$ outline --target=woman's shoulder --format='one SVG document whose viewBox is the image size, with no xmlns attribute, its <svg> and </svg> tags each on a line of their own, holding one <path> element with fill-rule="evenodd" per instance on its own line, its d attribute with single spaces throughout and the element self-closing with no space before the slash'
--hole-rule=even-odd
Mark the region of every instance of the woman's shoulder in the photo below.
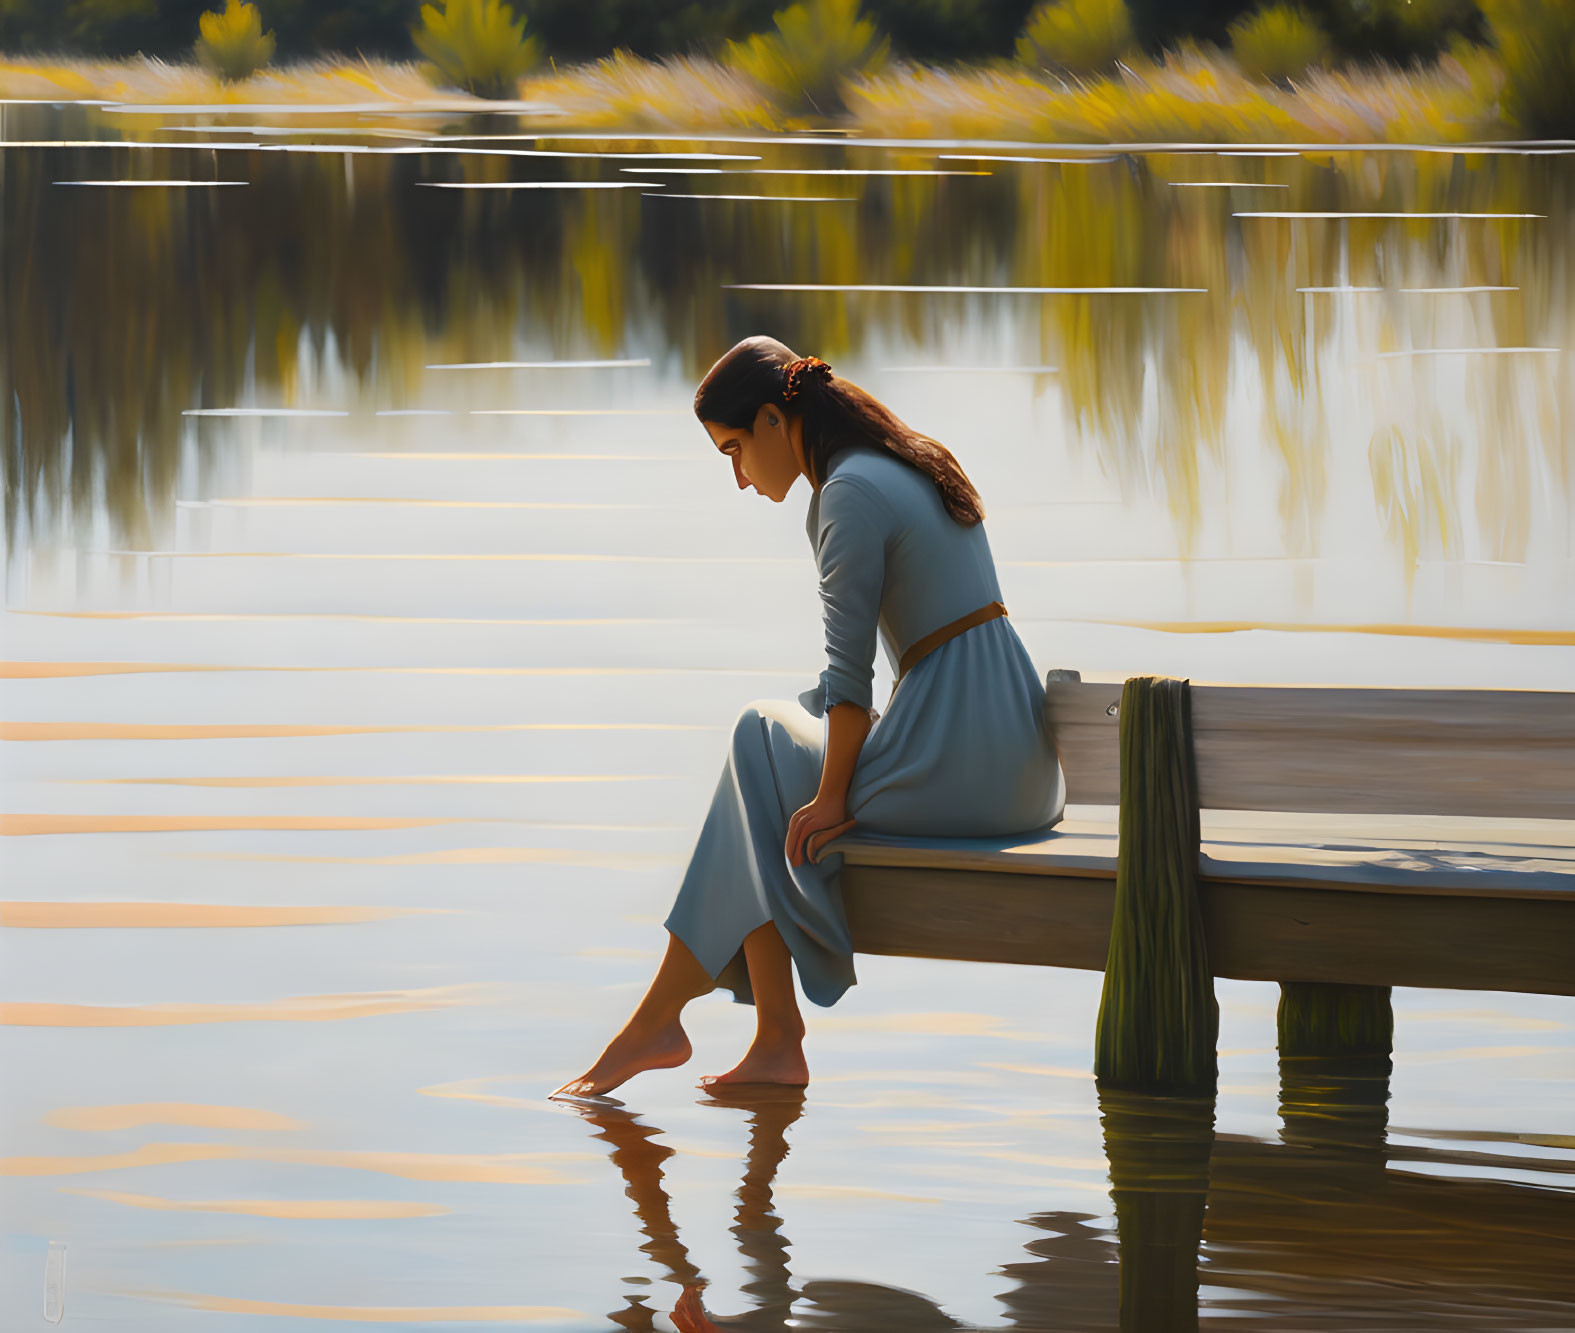
<svg viewBox="0 0 1575 1333">
<path fill-rule="evenodd" d="M 879 504 L 895 518 L 908 522 L 917 522 L 946 512 L 935 481 L 919 468 L 885 449 L 861 443 L 844 447 L 833 457 L 823 489 L 834 481 L 846 482 L 848 491 L 858 490 L 868 497 L 867 503 Z"/>
<path fill-rule="evenodd" d="M 887 449 L 860 441 L 844 445 L 831 455 L 827 467 L 827 482 L 834 478 L 855 477 L 867 480 L 878 480 L 892 474 L 893 470 L 908 471 L 908 466 Z"/>
<path fill-rule="evenodd" d="M 818 495 L 820 513 L 826 516 L 868 511 L 893 519 L 908 505 L 902 494 L 904 480 L 895 474 L 912 471 L 891 456 L 881 457 L 879 452 L 869 446 L 848 446 L 834 456 Z"/>
<path fill-rule="evenodd" d="M 926 490 L 934 490 L 934 482 L 917 468 L 884 448 L 860 443 L 846 446 L 831 458 L 825 486 L 834 481 L 851 482 L 852 486 L 883 499 L 893 508 L 902 508 Z"/>
</svg>

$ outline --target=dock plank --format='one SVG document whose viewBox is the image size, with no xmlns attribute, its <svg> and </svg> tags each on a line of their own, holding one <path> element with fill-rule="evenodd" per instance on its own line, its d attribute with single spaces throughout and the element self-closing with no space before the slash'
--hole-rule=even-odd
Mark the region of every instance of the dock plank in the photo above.
<svg viewBox="0 0 1575 1333">
<path fill-rule="evenodd" d="M 1253 980 L 1473 989 L 1575 995 L 1575 900 L 1360 892 L 1205 880 L 1200 888 L 1210 966 L 1215 976 Z M 1112 878 L 845 864 L 841 879 L 855 950 L 863 953 L 1104 970 L 1115 897 Z"/>
<path fill-rule="evenodd" d="M 1575 694 L 1551 691 L 1219 686 L 1193 685 L 1190 691 L 1199 801 L 1204 808 L 1349 813 L 1435 814 L 1575 819 Z M 1046 719 L 1060 753 L 1071 802 L 1114 805 L 1119 799 L 1119 713 L 1120 685 L 1052 680 L 1046 687 Z"/>
</svg>

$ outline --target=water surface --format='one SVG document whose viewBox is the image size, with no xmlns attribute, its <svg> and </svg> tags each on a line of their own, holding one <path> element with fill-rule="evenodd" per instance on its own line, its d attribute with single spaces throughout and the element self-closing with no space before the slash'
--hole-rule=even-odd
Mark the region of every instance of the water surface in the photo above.
<svg viewBox="0 0 1575 1333">
<path fill-rule="evenodd" d="M 1136 1328 L 1573 1328 L 1575 1009 L 1564 998 L 1397 991 L 1394 1069 L 1277 1060 L 1273 986 L 1223 981 L 1218 1099 L 1164 1104 L 1100 1094 L 1089 1075 L 1098 975 L 868 957 L 843 1003 L 810 1013 L 809 1095 L 721 1099 L 691 1085 L 737 1059 L 752 1013 L 718 997 L 692 1006 L 693 1065 L 641 1077 L 599 1111 L 546 1103 L 544 1092 L 582 1069 L 641 994 L 739 709 L 813 684 L 822 640 L 801 483 L 780 507 L 737 488 L 688 408 L 698 377 L 736 338 L 762 331 L 824 358 L 954 451 L 983 494 L 1006 603 L 1039 668 L 1241 681 L 1567 688 L 1575 673 L 1575 420 L 1570 157 L 1554 154 L 1310 149 L 1284 156 L 984 144 L 540 137 L 527 125 L 398 116 L 325 114 L 323 125 L 6 106 L 0 176 L 5 491 L 3 1043 L 3 1308 L 36 1318 L 50 1241 L 67 1247 L 67 1315 L 129 1330 L 374 1324 L 654 1329 L 688 1286 L 744 1327 L 1113 1329 Z"/>
</svg>

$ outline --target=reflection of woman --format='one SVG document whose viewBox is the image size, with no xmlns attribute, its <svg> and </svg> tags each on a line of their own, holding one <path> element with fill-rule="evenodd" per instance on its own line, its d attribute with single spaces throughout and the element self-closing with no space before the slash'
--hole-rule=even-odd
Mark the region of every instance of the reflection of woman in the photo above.
<svg viewBox="0 0 1575 1333">
<path fill-rule="evenodd" d="M 713 366 L 695 395 L 695 410 L 717 449 L 731 460 L 737 485 L 780 503 L 801 475 L 812 484 L 806 527 L 819 568 L 828 668 L 797 701 L 756 700 L 738 714 L 724 770 L 670 915 L 667 953 L 641 1004 L 592 1068 L 558 1093 L 582 1096 L 603 1094 L 644 1069 L 681 1065 L 692 1052 L 679 1018 L 686 1002 L 720 985 L 757 1008 L 757 1035 L 739 1066 L 707 1083 L 807 1083 L 802 1020 L 794 993 L 792 964 L 810 1001 L 830 1007 L 856 979 L 838 880 L 840 854 L 818 860 L 822 847 L 857 824 L 877 832 L 942 836 L 989 835 L 1046 828 L 1061 819 L 1065 789 L 1053 744 L 1042 725 L 1043 685 L 1005 610 L 976 491 L 948 449 L 910 429 L 867 392 L 767 337 L 741 341 Z M 879 640 L 899 682 L 883 717 L 872 708 L 873 662 Z"/>
<path fill-rule="evenodd" d="M 749 1112 L 749 1146 L 732 1230 L 752 1278 L 744 1290 L 757 1302 L 752 1312 L 726 1321 L 728 1328 L 779 1329 L 789 1314 L 794 1299 L 787 1264 L 788 1244 L 779 1234 L 780 1222 L 773 1210 L 772 1181 L 787 1150 L 786 1131 L 802 1114 L 805 1096 L 796 1088 L 754 1088 L 747 1093 L 718 1088 L 711 1104 L 741 1107 Z M 636 1115 L 615 1102 L 576 1103 L 575 1109 L 598 1128 L 597 1136 L 612 1145 L 612 1160 L 623 1175 L 646 1241 L 641 1247 L 682 1290 L 673 1310 L 673 1323 L 684 1333 L 709 1333 L 717 1328 L 703 1309 L 701 1295 L 705 1282 L 678 1236 L 663 1180 L 663 1165 L 675 1152 L 657 1141 L 660 1131 L 639 1121 Z M 645 1307 L 635 1306 L 611 1317 L 626 1328 L 650 1328 Z"/>
<path fill-rule="evenodd" d="M 795 1286 L 788 1264 L 790 1246 L 774 1208 L 773 1185 L 779 1166 L 788 1153 L 786 1133 L 804 1112 L 805 1096 L 797 1087 L 714 1087 L 702 1106 L 743 1109 L 748 1113 L 749 1143 L 731 1232 L 750 1279 L 741 1288 L 754 1304 L 745 1312 L 712 1318 L 701 1301 L 707 1282 L 692 1262 L 672 1220 L 670 1200 L 664 1185 L 664 1165 L 676 1152 L 659 1141 L 660 1132 L 615 1100 L 589 1100 L 571 1103 L 612 1148 L 611 1158 L 623 1177 L 646 1241 L 640 1247 L 680 1290 L 671 1312 L 671 1326 L 681 1333 L 777 1333 L 792 1324 L 795 1302 L 799 1302 L 800 1322 L 831 1330 L 937 1333 L 962 1328 L 926 1297 L 910 1291 L 859 1280 L 811 1281 Z M 610 1322 L 633 1333 L 648 1333 L 657 1326 L 642 1297 L 630 1297 L 628 1307 L 610 1314 Z M 1078 1270 L 1105 1270 L 1107 1256 L 1100 1252 L 1095 1264 L 1078 1263 Z M 802 1315 L 806 1304 L 812 1313 L 808 1320 Z"/>
</svg>

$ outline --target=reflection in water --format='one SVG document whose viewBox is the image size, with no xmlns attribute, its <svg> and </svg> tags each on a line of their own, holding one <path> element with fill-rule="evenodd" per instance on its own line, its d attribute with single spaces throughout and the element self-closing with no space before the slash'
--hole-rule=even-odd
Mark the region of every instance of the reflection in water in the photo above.
<svg viewBox="0 0 1575 1333">
<path fill-rule="evenodd" d="M 564 1101 L 598 1129 L 595 1136 L 612 1145 L 611 1160 L 623 1175 L 645 1241 L 640 1247 L 679 1290 L 673 1301 L 682 1305 L 681 1326 L 700 1330 L 712 1326 L 699 1301 L 705 1282 L 679 1237 L 664 1184 L 664 1165 L 676 1151 L 657 1141 L 662 1131 L 640 1122 L 638 1115 L 614 1099 Z M 733 1232 L 755 1280 L 749 1286 L 763 1310 L 769 1308 L 780 1320 L 792 1305 L 786 1262 L 786 1243 L 777 1235 L 780 1224 L 772 1210 L 771 1186 L 778 1166 L 787 1153 L 786 1129 L 801 1116 L 805 1097 L 798 1089 L 761 1089 L 759 1098 L 751 1102 L 730 1093 L 711 1099 L 714 1105 L 738 1105 L 749 1111 L 749 1146 Z M 617 1325 L 632 1330 L 653 1328 L 644 1293 L 627 1296 L 628 1307 L 609 1316 Z"/>
<path fill-rule="evenodd" d="M 1388 1127 L 1387 1067 L 1283 1061 L 1278 1136 L 1226 1132 L 1273 1109 L 1266 1065 L 1217 1106 L 1101 1096 L 1102 1146 L 1081 1054 L 994 976 L 968 998 L 918 983 L 820 1023 L 828 1049 L 856 1074 L 822 1081 L 816 1144 L 872 1149 L 840 1177 L 774 1186 L 801 1096 L 700 1103 L 717 1124 L 740 1116 L 751 1134 L 731 1232 L 749 1272 L 740 1296 L 711 1289 L 675 1229 L 665 1174 L 675 1148 L 615 1104 L 586 1109 L 626 1186 L 662 1277 L 643 1302 L 604 1294 L 631 1259 L 602 1234 L 565 1236 L 585 1271 L 517 1272 L 518 1254 L 491 1260 L 497 1290 L 363 1300 L 359 1273 L 296 1289 L 327 1220 L 336 1253 L 458 1287 L 490 1260 L 454 1246 L 536 1237 L 594 1201 L 585 1178 L 603 1145 L 575 1142 L 578 1125 L 542 1116 L 591 1155 L 512 1153 L 507 1127 L 466 1155 L 446 1153 L 453 1115 L 507 1117 L 530 1105 L 470 1076 L 494 1064 L 505 994 L 437 983 L 541 975 L 532 1059 L 582 1038 L 595 987 L 620 983 L 662 891 L 640 887 L 681 862 L 675 784 L 605 779 L 684 770 L 684 746 L 717 730 L 717 691 L 754 691 L 787 651 L 752 622 L 713 614 L 728 594 L 757 590 L 774 616 L 805 558 L 751 508 L 727 509 L 685 406 L 695 381 L 723 347 L 763 329 L 867 375 L 914 419 L 992 470 L 993 535 L 1026 625 L 1078 624 L 1069 666 L 1153 669 L 1154 630 L 1193 632 L 1166 647 L 1271 673 L 1342 656 L 1345 646 L 1301 635 L 1276 661 L 1203 637 L 1256 626 L 1373 636 L 1363 650 L 1414 671 L 1420 634 L 1450 653 L 1456 673 L 1498 686 L 1539 655 L 1568 654 L 1575 435 L 1570 272 L 1575 160 L 1452 152 L 1316 151 L 1257 157 L 1157 150 L 994 167 L 992 175 L 844 177 L 835 209 L 788 207 L 829 197 L 830 176 L 764 175 L 733 189 L 709 175 L 637 190 L 417 189 L 432 184 L 596 184 L 617 164 L 465 155 L 19 145 L 98 132 L 164 141 L 80 107 L 3 107 L 0 276 L 6 567 L 24 585 L 0 733 L 17 777 L 0 825 L 26 882 L 97 902 L 0 904 L 22 1004 L 1 1010 L 17 1142 L 1 1167 L 27 1214 L 123 1233 L 128 1272 L 200 1253 L 158 1280 L 167 1303 L 349 1322 L 580 1319 L 654 1329 L 1574 1328 L 1575 1190 L 1547 1056 L 1568 1045 L 1477 1045 L 1460 1015 L 1430 1049 L 1401 1053 L 1414 1096 Z M 329 1085 L 344 1098 L 321 1126 L 260 1142 L 165 1142 L 216 1115 L 190 1107 L 271 1105 L 306 1114 Z M 761 140 L 762 167 L 926 170 L 938 146 Z M 825 1214 L 875 1218 L 835 1282 L 790 1272 L 788 1237 L 823 1244 Z M 1430 1113 L 1441 1080 L 1489 1071 L 1465 1131 Z M 56 189 L 53 180 L 216 176 L 248 189 Z M 224 1272 L 229 1222 L 268 1228 L 244 1271 Z M 943 1238 L 958 1261 L 894 1273 Z M 561 767 L 593 782 L 485 782 Z M 963 1261 L 984 1232 L 1017 1218 L 1010 1241 Z M 134 966 L 110 957 L 116 931 L 137 926 Z M 282 1190 L 260 1177 L 287 1170 L 335 1174 Z M 466 913 L 366 921 L 440 902 Z M 109 1118 L 88 1146 L 54 1140 Z M 345 933 L 378 931 L 376 946 L 336 948 Z M 336 924 L 335 931 L 185 928 Z"/>
<path fill-rule="evenodd" d="M 479 1182 L 514 1185 L 553 1185 L 578 1183 L 553 1165 L 539 1166 L 535 1162 L 581 1161 L 584 1154 L 459 1154 L 274 1148 L 222 1143 L 149 1142 L 129 1152 L 70 1157 L 0 1157 L 0 1176 L 15 1177 L 77 1175 L 179 1163 L 213 1161 L 261 1161 L 330 1167 L 385 1174 L 415 1181 Z"/>
<path fill-rule="evenodd" d="M 271 1022 L 321 1022 L 402 1013 L 460 1005 L 485 1003 L 493 988 L 485 983 L 463 983 L 454 985 L 407 990 L 403 992 L 374 992 L 311 996 L 291 996 L 269 1001 L 238 1003 L 182 1003 L 99 1005 L 40 1002 L 0 1002 L 0 1025 L 61 1028 L 109 1027 L 114 1028 L 216 1023 Z"/>
<path fill-rule="evenodd" d="M 1033 1261 L 1003 1264 L 999 1271 L 1018 1285 L 996 1298 L 1008 1313 L 1004 1327 L 1015 1330 L 1056 1330 L 1060 1333 L 1095 1333 L 1118 1328 L 1120 1278 L 1117 1267 L 1120 1251 L 1106 1224 L 1093 1214 L 1065 1211 L 1049 1211 L 1031 1215 L 1023 1221 L 1042 1234 L 1024 1244 Z"/>
<path fill-rule="evenodd" d="M 1474 1164 L 1458 1151 L 1403 1148 L 1387 1142 L 1388 1058 L 1281 1058 L 1281 1145 L 1221 1135 L 1212 1154 L 1205 1226 L 1206 1283 L 1229 1294 L 1210 1302 L 1243 1328 L 1282 1327 L 1287 1302 L 1297 1302 L 1299 1328 L 1470 1328 L 1569 1327 L 1575 1319 L 1575 1290 L 1569 1282 L 1568 1255 L 1575 1251 L 1575 1191 L 1553 1185 L 1565 1164 L 1539 1158 L 1518 1163 L 1539 1176 L 1532 1181 L 1472 1178 Z M 1512 1164 L 1500 1158 L 1499 1175 Z M 1442 1137 L 1470 1137 L 1448 1130 Z"/>
<path fill-rule="evenodd" d="M 665 1279 L 678 1285 L 682 1293 L 698 1287 L 702 1275 L 689 1258 L 671 1215 L 671 1202 L 663 1183 L 663 1164 L 676 1153 L 656 1140 L 661 1130 L 643 1124 L 621 1104 L 610 1101 L 604 1105 L 589 1103 L 566 1103 L 597 1127 L 597 1137 L 612 1145 L 611 1160 L 625 1178 L 627 1195 L 633 1200 L 640 1229 L 646 1240 L 640 1247 L 664 1272 Z M 644 1295 L 629 1296 L 629 1310 L 612 1314 L 613 1321 L 627 1328 L 649 1328 L 649 1310 L 643 1305 Z"/>
<path fill-rule="evenodd" d="M 1201 1315 L 1230 1315 L 1237 1330 L 1448 1327 L 1498 1329 L 1512 1310 L 1547 1327 L 1566 1327 L 1575 1314 L 1566 1258 L 1575 1242 L 1575 1192 L 1503 1181 L 1451 1178 L 1440 1169 L 1465 1162 L 1459 1152 L 1385 1148 L 1388 1059 L 1282 1059 L 1280 1143 L 1216 1134 L 1214 1100 L 1158 1097 L 1099 1089 L 1115 1231 L 1095 1214 L 1051 1210 L 1022 1219 L 1037 1234 L 1024 1245 L 1031 1258 L 999 1268 L 1015 1285 L 999 1296 L 1004 1329 L 1160 1333 L 1198 1327 Z M 676 1154 L 639 1115 L 613 1100 L 572 1104 L 608 1144 L 633 1202 L 647 1253 L 674 1288 L 662 1305 L 680 1330 L 811 1328 L 856 1331 L 965 1327 L 925 1296 L 869 1281 L 793 1281 L 784 1222 L 774 1209 L 772 1182 L 788 1149 L 786 1133 L 805 1111 L 799 1090 L 735 1089 L 700 1104 L 744 1111 L 750 1136 L 732 1232 L 750 1278 L 743 1288 L 754 1306 L 738 1316 L 707 1314 L 702 1298 L 706 1283 L 674 1225 L 662 1168 Z M 653 1329 L 649 1298 L 641 1293 L 609 1318 L 626 1329 Z M 1385 1154 L 1427 1171 L 1386 1169 Z M 1562 1164 L 1538 1160 L 1527 1164 L 1558 1172 Z M 1199 1307 L 1200 1282 L 1213 1292 Z"/>
<path fill-rule="evenodd" d="M 782 1329 L 791 1315 L 795 1327 L 834 1329 L 949 1329 L 962 1327 L 922 1296 L 873 1283 L 842 1280 L 806 1283 L 799 1291 L 793 1287 L 787 1261 L 790 1246 L 774 1208 L 772 1188 L 777 1169 L 788 1152 L 787 1131 L 803 1114 L 805 1098 L 801 1089 L 761 1087 L 710 1090 L 704 1105 L 745 1111 L 750 1136 L 732 1232 L 750 1280 L 742 1288 L 755 1304 L 745 1313 L 725 1317 L 708 1314 L 702 1301 L 706 1280 L 690 1258 L 673 1221 L 662 1168 L 676 1151 L 656 1141 L 661 1132 L 614 1099 L 565 1102 L 597 1128 L 596 1137 L 612 1145 L 611 1160 L 623 1175 L 645 1241 L 640 1247 L 663 1271 L 664 1279 L 677 1287 L 671 1321 L 684 1333 L 705 1333 L 722 1328 L 764 1331 Z M 652 1312 L 644 1294 L 627 1295 L 627 1307 L 608 1316 L 615 1324 L 630 1330 L 652 1330 Z"/>
<path fill-rule="evenodd" d="M 572 1308 L 540 1306 L 412 1306 L 407 1307 L 331 1305 L 270 1301 L 182 1291 L 134 1289 L 122 1294 L 186 1309 L 233 1314 L 281 1317 L 309 1320 L 383 1325 L 387 1324 L 482 1323 L 513 1324 L 542 1321 L 560 1323 L 582 1313 Z"/>
<path fill-rule="evenodd" d="M 0 901 L 0 926 L 16 928 L 57 929 L 197 928 L 279 926 L 311 924 L 353 924 L 442 909 L 384 908 L 380 907 L 244 906 L 158 902 L 83 902 Z"/>
<path fill-rule="evenodd" d="M 685 390 L 736 335 L 766 322 L 787 342 L 856 361 L 865 348 L 904 340 L 952 353 L 957 334 L 1012 343 L 1007 360 L 1055 367 L 1069 435 L 1129 497 L 1155 493 L 1169 505 L 1179 553 L 1191 554 L 1206 531 L 1204 472 L 1222 464 L 1233 379 L 1261 420 L 1250 446 L 1271 465 L 1279 541 L 1293 556 L 1318 553 L 1339 450 L 1369 442 L 1372 500 L 1398 570 L 1432 559 L 1524 560 L 1537 521 L 1567 528 L 1572 474 L 1570 301 L 1565 283 L 1575 162 L 1559 156 L 1347 152 L 1236 160 L 1241 188 L 1271 187 L 1282 207 L 1271 217 L 1231 207 L 1247 196 L 1222 181 L 1214 154 L 1162 150 L 1066 161 L 1022 158 L 1023 167 L 949 179 L 930 150 L 764 140 L 765 165 L 721 172 L 774 178 L 782 201 L 819 199 L 818 172 L 843 174 L 848 208 L 797 210 L 648 186 L 654 205 L 602 178 L 598 158 L 457 156 L 444 144 L 378 149 L 319 143 L 305 156 L 229 141 L 206 153 L 214 183 L 245 178 L 245 191 L 60 190 L 93 164 L 122 179 L 173 179 L 199 145 L 172 145 L 87 106 L 11 108 L 5 153 L 3 263 L 11 328 L 0 355 L 7 544 L 104 509 L 115 546 L 155 548 L 187 453 L 211 462 L 229 447 L 228 426 L 193 413 L 350 411 L 350 402 L 299 406 L 334 379 L 385 411 L 406 411 L 443 367 L 516 364 L 462 358 L 510 352 L 514 332 L 561 355 L 517 365 L 637 367 L 654 359 L 619 354 L 662 347 Z M 125 154 L 79 145 L 107 132 L 143 150 Z M 1456 348 L 1548 350 L 1543 355 L 1431 355 Z M 430 185 L 559 189 L 419 189 Z"/>
<path fill-rule="evenodd" d="M 1145 1096 L 1101 1087 L 1099 1097 L 1120 1253 L 1120 1329 L 1126 1331 L 1196 1329 L 1198 1320 L 1198 1252 L 1208 1197 L 1215 1108 L 1213 1099 Z"/>
<path fill-rule="evenodd" d="M 1280 1056 L 1282 1142 L 1291 1146 L 1319 1149 L 1348 1161 L 1366 1160 L 1381 1168 L 1384 1162 L 1390 1078 L 1393 1063 L 1388 1056 L 1330 1057 L 1312 1056 Z"/>
<path fill-rule="evenodd" d="M 150 1211 L 226 1213 L 285 1220 L 381 1220 L 442 1216 L 452 1211 L 444 1206 L 411 1201 L 380 1200 L 260 1199 L 232 1199 L 176 1200 L 162 1197 L 107 1190 L 69 1189 L 65 1192 Z"/>
</svg>

